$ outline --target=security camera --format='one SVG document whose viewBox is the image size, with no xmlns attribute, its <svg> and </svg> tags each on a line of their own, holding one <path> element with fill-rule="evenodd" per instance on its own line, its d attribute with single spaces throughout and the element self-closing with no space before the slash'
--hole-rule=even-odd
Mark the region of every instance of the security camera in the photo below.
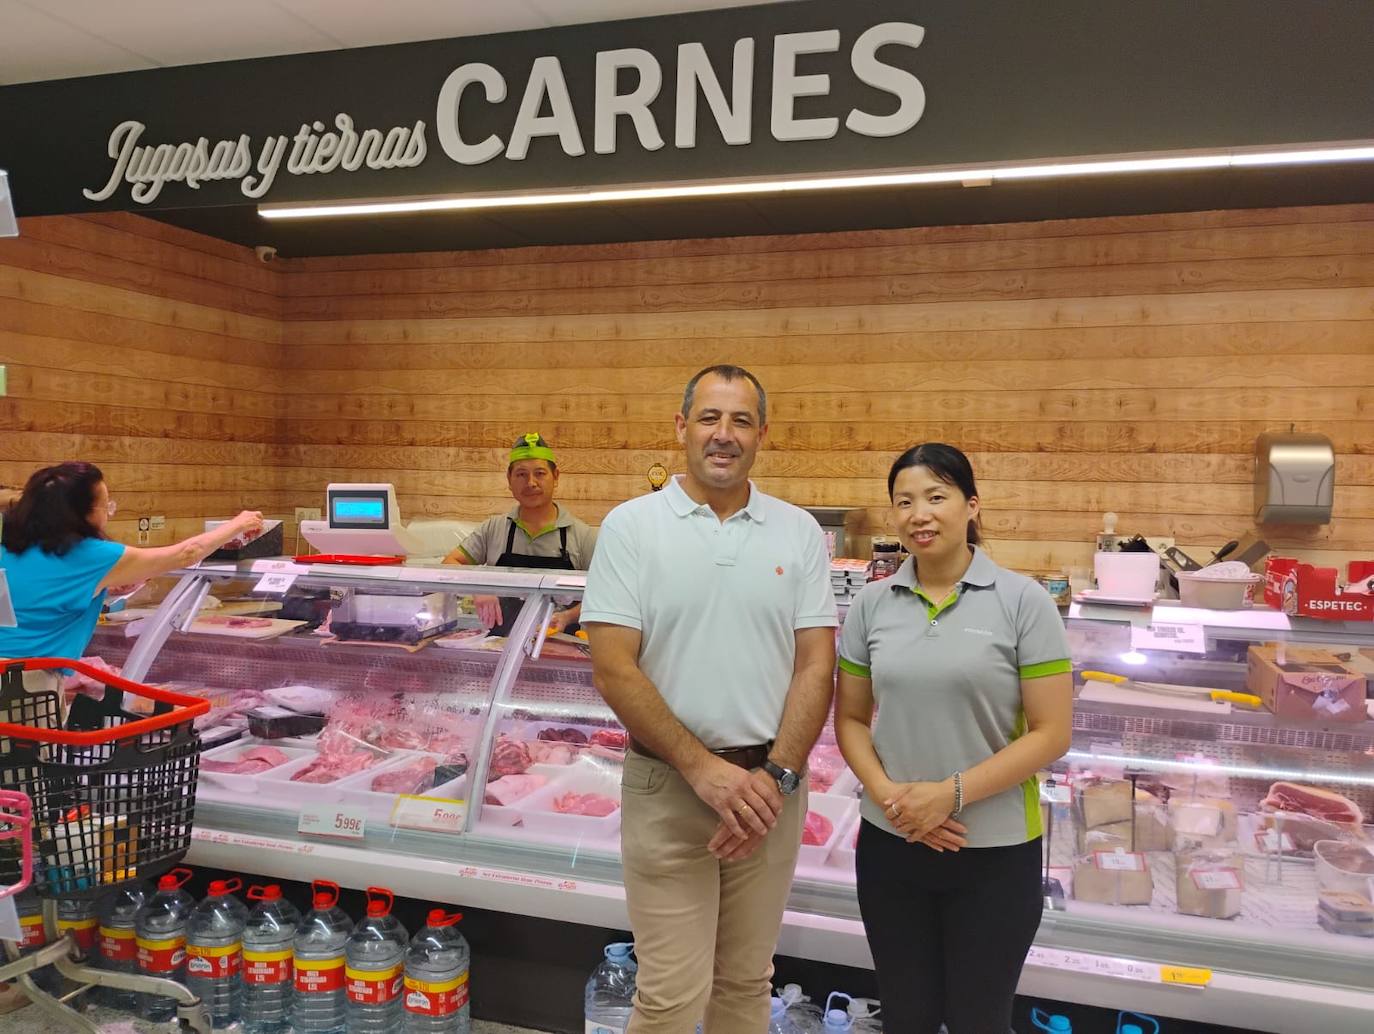
<svg viewBox="0 0 1374 1034">
<path fill-rule="evenodd" d="M 254 248 L 255 253 L 259 261 L 263 263 L 269 263 L 276 259 L 278 252 L 276 248 L 272 246 L 259 245 Z"/>
</svg>

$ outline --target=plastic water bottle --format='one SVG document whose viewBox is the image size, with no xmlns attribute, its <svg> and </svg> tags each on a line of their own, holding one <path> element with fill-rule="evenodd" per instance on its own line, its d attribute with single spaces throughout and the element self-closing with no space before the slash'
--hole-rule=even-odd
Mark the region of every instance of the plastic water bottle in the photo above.
<svg viewBox="0 0 1374 1034">
<path fill-rule="evenodd" d="M 194 898 L 180 888 L 193 876 L 189 869 L 177 868 L 161 877 L 157 885 L 157 890 L 138 911 L 135 921 L 138 964 L 140 973 L 185 983 L 186 957 L 186 928 L 188 919 L 195 908 Z M 177 1003 L 171 998 L 158 995 L 142 995 L 140 1004 L 143 1017 L 156 1022 L 171 1020 L 176 1014 Z"/>
<path fill-rule="evenodd" d="M 1143 1014 L 1121 1011 L 1118 1016 L 1116 1034 L 1160 1034 L 1161 1026 L 1156 1018 Z M 1149 1024 L 1148 1032 L 1144 1025 Z"/>
<path fill-rule="evenodd" d="M 460 913 L 450 914 L 436 908 L 428 914 L 426 926 L 412 939 L 405 962 L 405 1034 L 470 1034 L 469 971 L 471 955 L 469 944 L 454 925 L 462 918 Z"/>
<path fill-rule="evenodd" d="M 403 996 L 405 964 L 409 946 L 409 935 L 403 924 L 391 914 L 395 896 L 388 889 L 369 886 L 366 917 L 357 925 L 348 939 L 346 949 L 347 1034 L 397 1034 L 404 1022 Z"/>
<path fill-rule="evenodd" d="M 787 1005 L 781 997 L 773 996 L 770 1000 L 770 1016 L 768 1034 L 797 1034 L 797 1029 L 788 1016 L 787 1011 Z"/>
<path fill-rule="evenodd" d="M 283 897 L 279 886 L 274 884 L 264 887 L 252 886 L 246 894 L 250 901 L 256 902 L 248 917 L 243 934 L 243 992 L 241 1012 L 245 1034 L 288 1034 L 290 1027 L 290 1011 L 294 973 L 291 948 L 302 919 L 299 911 Z"/>
<path fill-rule="evenodd" d="M 637 964 L 631 956 L 634 944 L 621 942 L 608 945 L 604 950 L 604 959 L 592 973 L 585 987 L 584 1002 L 585 1034 L 624 1034 L 632 1016 Z"/>
<path fill-rule="evenodd" d="M 879 1015 L 881 1006 L 877 1000 L 864 998 L 855 998 L 851 997 L 847 1009 L 848 1014 L 852 1021 L 852 1031 L 856 1034 L 882 1034 L 883 1028 L 881 1019 Z"/>
<path fill-rule="evenodd" d="M 823 1019 L 821 1009 L 810 1002 L 809 997 L 804 994 L 800 986 L 794 983 L 786 985 L 779 990 L 779 996 L 785 1005 L 787 1018 L 798 1034 L 816 1034 L 823 1030 Z"/>
<path fill-rule="evenodd" d="M 1072 1024 L 1067 1016 L 1056 1014 L 1048 1014 L 1037 1008 L 1032 1008 L 1031 1013 L 1031 1021 L 1034 1026 L 1051 1034 L 1072 1034 Z"/>
<path fill-rule="evenodd" d="M 329 881 L 313 881 L 313 909 L 302 919 L 293 942 L 294 992 L 290 1015 L 292 1027 L 297 1034 L 344 1034 L 346 1029 L 345 946 L 353 927 L 352 921 L 338 905 L 339 886 Z"/>
<path fill-rule="evenodd" d="M 849 995 L 837 991 L 832 993 L 827 997 L 822 1026 L 824 1032 L 847 1032 L 852 1030 L 854 1022 L 846 1008 L 839 1008 L 834 1005 L 837 998 L 843 999 L 846 1007 L 850 1004 L 852 1000 Z"/>
<path fill-rule="evenodd" d="M 187 934 L 187 987 L 203 1001 L 209 1010 L 214 1028 L 227 1027 L 239 1018 L 242 989 L 242 937 L 249 910 L 233 893 L 243 886 L 239 879 L 227 881 L 216 880 L 210 884 L 208 895 L 195 910 L 189 919 Z"/>
<path fill-rule="evenodd" d="M 57 902 L 57 930 L 59 934 L 70 932 L 74 942 L 84 955 L 91 958 L 95 957 L 98 944 L 98 931 L 99 921 L 94 900 L 62 899 Z"/>
<path fill-rule="evenodd" d="M 150 888 L 144 884 L 136 884 L 115 890 L 104 897 L 97 904 L 98 928 L 98 959 L 100 968 L 124 974 L 137 974 L 139 970 L 135 923 L 137 914 L 150 895 Z M 101 993 L 102 1003 L 115 1008 L 129 1010 L 137 1008 L 139 997 L 137 992 L 106 988 Z"/>
</svg>

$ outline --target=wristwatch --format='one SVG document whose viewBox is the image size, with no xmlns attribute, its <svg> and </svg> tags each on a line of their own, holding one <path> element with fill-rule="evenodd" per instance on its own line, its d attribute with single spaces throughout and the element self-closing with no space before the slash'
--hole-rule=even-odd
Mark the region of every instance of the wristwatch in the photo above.
<svg viewBox="0 0 1374 1034">
<path fill-rule="evenodd" d="M 794 770 L 780 766 L 770 760 L 766 760 L 762 767 L 765 772 L 776 780 L 780 791 L 785 796 L 790 796 L 799 788 L 801 780 L 800 774 Z"/>
</svg>

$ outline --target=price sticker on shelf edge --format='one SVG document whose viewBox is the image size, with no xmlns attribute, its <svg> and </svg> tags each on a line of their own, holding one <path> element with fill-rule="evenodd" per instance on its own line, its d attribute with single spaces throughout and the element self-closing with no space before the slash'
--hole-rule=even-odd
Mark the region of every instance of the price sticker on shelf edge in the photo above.
<svg viewBox="0 0 1374 1034">
<path fill-rule="evenodd" d="M 1131 626 L 1131 646 L 1133 650 L 1159 650 L 1198 654 L 1206 654 L 1205 634 L 1202 625 L 1155 621 L 1146 626 Z"/>
<path fill-rule="evenodd" d="M 308 835 L 347 839 L 362 839 L 365 835 L 365 809 L 358 807 L 319 805 L 308 805 L 300 810 L 298 824 L 298 832 Z"/>
<path fill-rule="evenodd" d="M 1210 984 L 1213 975 L 1210 969 L 1191 967 L 1167 965 L 1161 965 L 1160 970 L 1160 978 L 1163 983 L 1195 987 L 1205 987 Z"/>
<path fill-rule="evenodd" d="M 1291 836 L 1286 833 L 1279 834 L 1279 831 L 1271 830 L 1256 832 L 1255 839 L 1258 847 L 1262 852 L 1271 853 L 1277 852 L 1290 853 L 1295 850 L 1295 844 Z"/>
<path fill-rule="evenodd" d="M 399 795 L 394 805 L 390 820 L 391 825 L 396 827 L 418 829 L 447 833 L 461 833 L 466 815 L 466 804 L 464 800 L 429 797 L 414 795 Z"/>
<path fill-rule="evenodd" d="M 1242 890 L 1242 884 L 1237 870 L 1230 868 L 1220 868 L 1216 869 L 1194 870 L 1189 874 L 1198 890 L 1211 891 Z"/>
<path fill-rule="evenodd" d="M 299 576 L 295 573 L 285 572 L 276 572 L 267 574 L 258 581 L 254 588 L 254 593 L 279 595 L 285 594 L 291 587 Z"/>
<path fill-rule="evenodd" d="M 1145 858 L 1141 854 L 1122 851 L 1096 851 L 1094 855 L 1094 865 L 1101 871 L 1137 872 L 1145 870 Z"/>
<path fill-rule="evenodd" d="M 1041 803 L 1070 805 L 1072 799 L 1072 790 L 1070 785 L 1064 782 L 1057 782 L 1053 786 L 1043 782 L 1039 786 Z"/>
</svg>

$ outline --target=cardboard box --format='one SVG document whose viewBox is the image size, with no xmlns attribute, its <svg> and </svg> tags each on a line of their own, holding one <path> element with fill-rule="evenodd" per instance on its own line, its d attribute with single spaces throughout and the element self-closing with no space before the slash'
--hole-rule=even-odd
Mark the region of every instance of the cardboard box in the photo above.
<svg viewBox="0 0 1374 1034">
<path fill-rule="evenodd" d="M 1374 621 L 1374 594 L 1368 593 L 1366 583 L 1374 578 L 1367 572 L 1368 562 L 1352 562 L 1348 567 L 1349 583 L 1343 590 L 1338 585 L 1336 568 L 1324 568 L 1302 563 L 1293 558 L 1271 557 L 1265 565 L 1264 599 L 1268 605 L 1291 615 L 1326 620 L 1349 621 Z"/>
<path fill-rule="evenodd" d="M 1366 679 L 1363 674 L 1347 666 L 1332 651 L 1284 644 L 1251 645 L 1248 650 L 1247 689 L 1260 698 L 1266 708 L 1276 715 L 1288 719 L 1323 722 L 1357 722 L 1365 720 Z"/>
</svg>

